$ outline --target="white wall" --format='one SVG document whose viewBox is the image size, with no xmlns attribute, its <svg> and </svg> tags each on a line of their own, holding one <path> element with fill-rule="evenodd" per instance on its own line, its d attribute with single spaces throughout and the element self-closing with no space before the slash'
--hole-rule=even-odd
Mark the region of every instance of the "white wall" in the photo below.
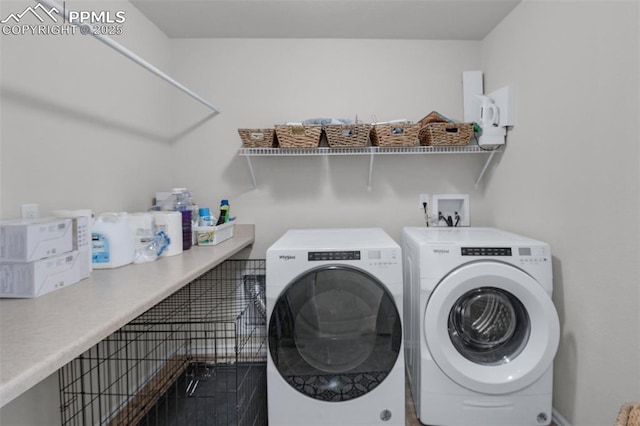
<svg viewBox="0 0 640 426">
<path fill-rule="evenodd" d="M 90 208 L 97 212 L 120 210 L 133 211 L 147 208 L 157 187 L 171 186 L 170 162 L 170 118 L 167 106 L 172 91 L 167 84 L 113 50 L 89 36 L 75 35 L 6 35 L 2 34 L 1 90 L 1 194 L 0 218 L 19 217 L 21 203 L 38 202 L 42 214 L 61 208 Z M 165 70 L 169 65 L 167 38 L 126 1 L 112 1 L 103 3 L 66 2 L 66 8 L 77 10 L 124 10 L 126 18 L 122 34 L 112 38 Z M 20 12 L 34 2 L 2 1 L 2 16 Z"/>
<path fill-rule="evenodd" d="M 153 193 L 157 188 L 171 186 L 169 100 L 172 89 L 165 83 L 96 40 L 82 35 L 21 36 L 1 35 L 0 139 L 0 219 L 19 217 L 21 203 L 38 202 L 42 216 L 57 208 L 90 208 L 97 212 L 118 210 L 133 211 L 148 208 Z M 170 62 L 167 38 L 127 2 L 85 3 L 66 1 L 67 9 L 125 11 L 124 34 L 112 37 L 162 69 L 168 69 Z M 2 408 L 0 412 L 0 425 L 50 425 L 60 423 L 57 373 L 53 375 Z M 19 13 L 34 2 L 16 2 L 3 0 L 0 9 L 2 19 L 12 12 Z"/>
<path fill-rule="evenodd" d="M 492 224 L 551 242 L 554 253 L 556 299 L 564 332 L 556 364 L 555 405 L 576 426 L 611 424 L 622 401 L 638 399 L 640 382 L 639 252 L 639 232 L 638 75 L 638 3 L 525 1 L 483 42 L 386 41 L 374 40 L 168 40 L 129 6 L 124 36 L 118 39 L 218 105 L 223 113 L 211 120 L 206 109 L 91 39 L 62 37 L 2 38 L 1 77 L 0 218 L 16 217 L 20 202 L 39 202 L 42 209 L 91 207 L 96 211 L 146 209 L 154 190 L 184 185 L 192 189 L 199 204 L 215 207 L 221 198 L 229 198 L 239 222 L 257 224 L 257 241 L 250 255 L 262 258 L 267 247 L 288 228 L 308 226 L 382 226 L 397 239 L 402 225 L 422 224 L 417 193 L 470 193 L 472 225 Z M 455 118 L 461 117 L 460 74 L 462 70 L 484 68 L 488 90 L 512 83 L 516 90 L 518 122 L 509 136 L 509 146 L 487 178 L 486 188 L 474 189 L 473 182 L 482 167 L 484 156 L 388 156 L 375 159 L 372 193 L 365 191 L 369 162 L 366 157 L 296 158 L 254 158 L 259 190 L 253 190 L 245 159 L 236 156 L 240 143 L 236 128 L 269 126 L 289 120 L 329 116 L 359 116 L 361 120 L 407 118 L 416 120 L 433 109 Z M 57 381 L 52 377 L 1 410 L 1 424 L 50 424 L 57 415 Z M 25 8 L 25 3 L 2 2 L 0 11 Z M 123 172 L 103 174 L 117 165 Z"/>
<path fill-rule="evenodd" d="M 550 242 L 554 255 L 554 299 L 559 311 L 562 330 L 560 346 L 555 364 L 554 405 L 575 426 L 593 426 L 613 424 L 621 405 L 626 401 L 637 401 L 640 395 L 640 249 L 639 106 L 639 2 L 554 2 L 524 1 L 482 42 L 482 60 L 488 92 L 510 83 L 516 90 L 517 124 L 508 135 L 508 148 L 488 177 L 485 202 L 491 206 L 493 223 L 497 226 L 526 234 Z"/>
<path fill-rule="evenodd" d="M 289 157 L 253 159 L 258 185 L 258 191 L 253 189 L 245 159 L 236 155 L 241 144 L 237 129 L 271 127 L 275 124 L 320 117 L 356 117 L 367 122 L 403 118 L 418 120 L 434 109 L 453 118 L 462 118 L 461 72 L 479 66 L 480 42 L 457 41 L 320 40 L 172 40 L 173 65 L 177 77 L 197 88 L 223 111 L 221 115 L 207 122 L 175 143 L 176 180 L 192 188 L 199 205 L 208 205 L 215 211 L 221 198 L 229 198 L 232 212 L 240 222 L 256 224 L 256 241 L 251 256 L 264 257 L 266 248 L 288 229 L 298 227 L 335 227 L 380 226 L 399 241 L 401 226 L 423 224 L 423 216 L 418 206 L 418 193 L 462 193 L 471 195 L 471 222 L 476 224 L 486 223 L 486 211 L 481 194 L 473 185 L 487 155 L 380 156 L 375 159 L 371 193 L 366 190 L 369 165 L 368 157 Z M 178 121 L 184 127 L 196 120 L 199 106 L 178 100 L 174 104 Z"/>
</svg>

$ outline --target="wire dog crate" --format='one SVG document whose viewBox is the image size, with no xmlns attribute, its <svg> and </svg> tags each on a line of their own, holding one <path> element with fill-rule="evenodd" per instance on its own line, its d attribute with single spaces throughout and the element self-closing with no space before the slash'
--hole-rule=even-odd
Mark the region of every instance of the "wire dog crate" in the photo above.
<svg viewBox="0 0 640 426">
<path fill-rule="evenodd" d="M 106 425 L 110 426 L 129 425 L 159 426 L 206 425 L 253 426 L 266 425 L 266 343 L 265 260 L 228 260 L 190 283 L 60 369 L 59 373 L 62 426 Z"/>
</svg>

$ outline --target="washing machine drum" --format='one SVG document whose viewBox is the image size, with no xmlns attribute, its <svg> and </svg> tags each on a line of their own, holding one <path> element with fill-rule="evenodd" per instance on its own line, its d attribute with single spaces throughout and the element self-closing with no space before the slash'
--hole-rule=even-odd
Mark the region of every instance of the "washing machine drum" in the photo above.
<svg viewBox="0 0 640 426">
<path fill-rule="evenodd" d="M 366 394 L 382 383 L 392 369 L 400 353 L 401 341 L 401 320 L 392 296 L 381 282 L 371 275 L 359 269 L 341 265 L 323 267 L 309 271 L 293 281 L 280 296 L 273 308 L 269 324 L 269 348 L 271 357 L 279 373 L 293 388 L 312 398 L 324 401 L 338 402 L 350 400 Z"/>
<path fill-rule="evenodd" d="M 538 282 L 520 269 L 499 262 L 485 261 L 465 265 L 453 271 L 438 284 L 428 300 L 424 320 L 425 339 L 434 363 L 452 380 L 468 389 L 487 394 L 502 394 L 521 390 L 535 382 L 550 368 L 559 343 L 559 320 L 551 298 Z"/>
</svg>

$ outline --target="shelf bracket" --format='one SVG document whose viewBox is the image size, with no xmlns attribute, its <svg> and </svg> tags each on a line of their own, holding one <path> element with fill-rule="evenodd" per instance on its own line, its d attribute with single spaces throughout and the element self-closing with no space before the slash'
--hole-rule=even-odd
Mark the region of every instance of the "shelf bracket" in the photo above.
<svg viewBox="0 0 640 426">
<path fill-rule="evenodd" d="M 257 183 L 253 167 L 252 165 L 251 156 L 247 156 L 244 158 L 246 158 L 252 181 L 255 190 L 258 190 Z"/>
<path fill-rule="evenodd" d="M 484 166 L 474 184 L 474 186 L 477 188 L 482 179 L 496 152 L 496 150 L 493 150 L 488 157 L 484 165 Z"/>
<path fill-rule="evenodd" d="M 372 191 L 372 183 L 373 167 L 374 163 L 375 153 L 372 149 L 370 153 L 369 171 L 367 189 L 368 193 Z"/>
</svg>

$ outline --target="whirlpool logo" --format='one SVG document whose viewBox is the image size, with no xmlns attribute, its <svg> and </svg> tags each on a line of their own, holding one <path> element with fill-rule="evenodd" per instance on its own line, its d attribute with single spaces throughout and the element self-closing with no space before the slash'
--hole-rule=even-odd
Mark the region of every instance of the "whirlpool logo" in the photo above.
<svg viewBox="0 0 640 426">
<path fill-rule="evenodd" d="M 433 249 L 433 252 L 434 254 L 443 255 L 451 253 L 449 249 Z"/>
<path fill-rule="evenodd" d="M 293 255 L 281 255 L 280 254 L 279 259 L 285 261 L 293 260 L 297 257 Z"/>
</svg>

